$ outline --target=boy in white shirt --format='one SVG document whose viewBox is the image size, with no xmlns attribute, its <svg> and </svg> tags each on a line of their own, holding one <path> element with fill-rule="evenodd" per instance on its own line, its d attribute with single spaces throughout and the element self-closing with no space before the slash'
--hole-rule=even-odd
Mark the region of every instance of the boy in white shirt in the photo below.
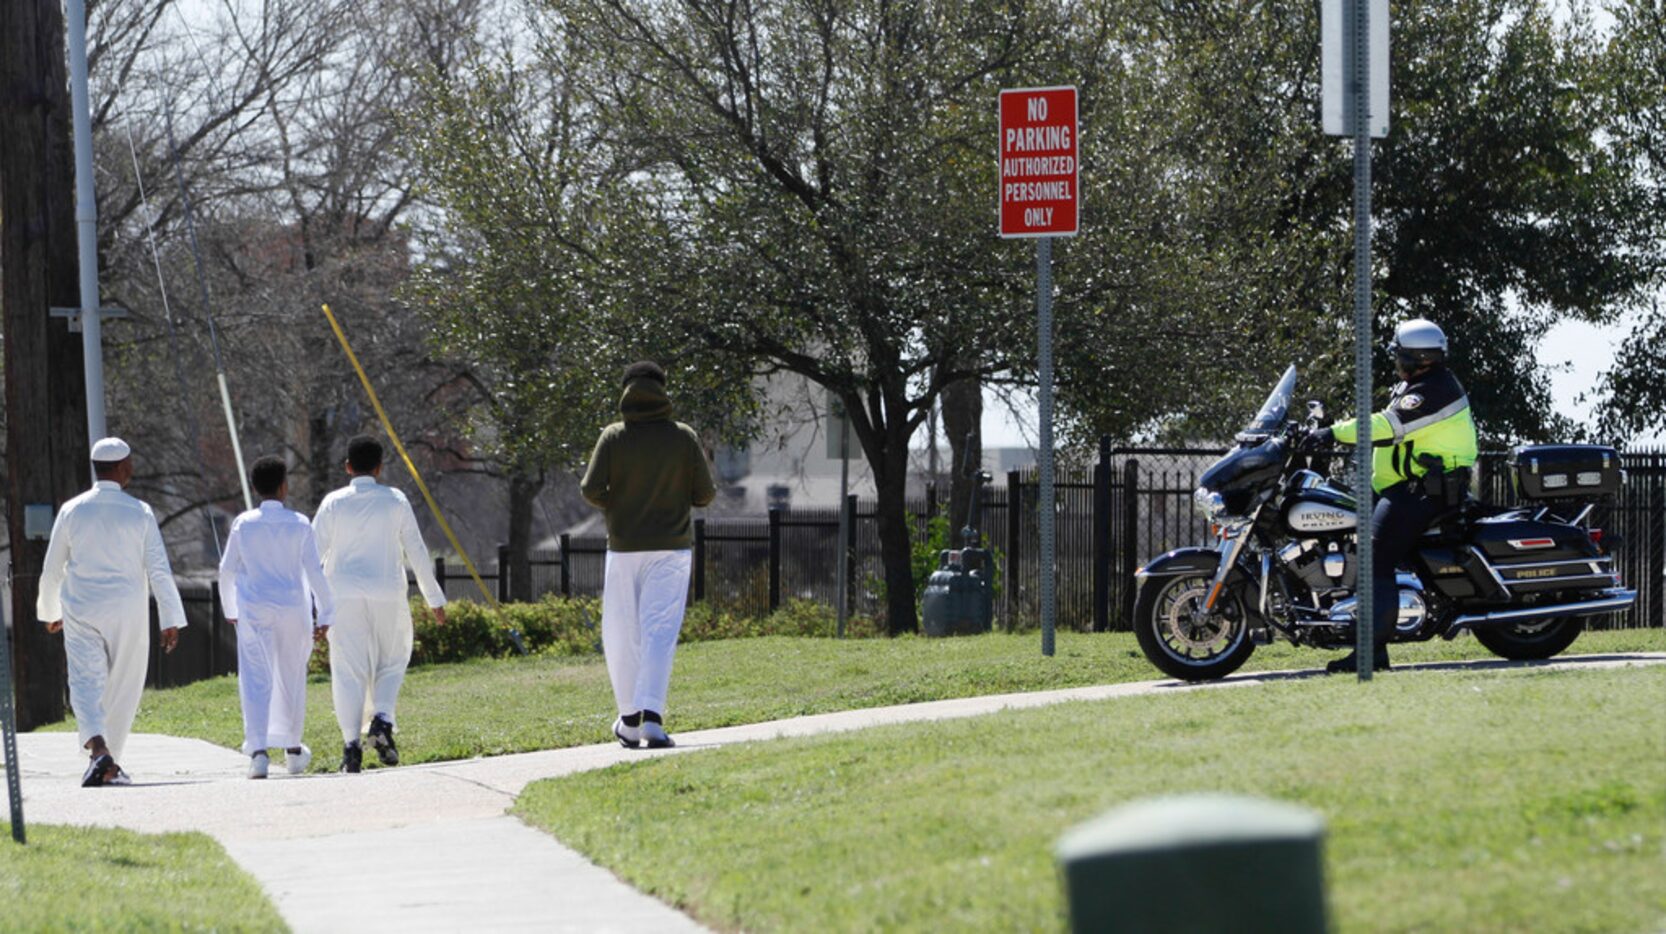
<svg viewBox="0 0 1666 934">
<path fill-rule="evenodd" d="M 403 492 L 380 484 L 384 452 L 380 441 L 362 434 L 349 441 L 346 469 L 352 482 L 325 497 L 313 522 L 325 570 L 337 602 L 337 624 L 329 633 L 333 701 L 344 741 L 342 772 L 355 773 L 362 771 L 361 729 L 369 712 L 368 735 L 383 765 L 396 765 L 400 759 L 393 739 L 395 707 L 414 641 L 405 570 L 408 565 L 438 623 L 444 625 L 446 597 L 437 580 L 412 509 Z"/>
<path fill-rule="evenodd" d="M 286 767 L 290 774 L 303 773 L 311 762 L 311 750 L 301 742 L 305 718 L 307 665 L 311 654 L 314 626 L 321 635 L 333 624 L 334 600 L 324 574 L 313 528 L 304 515 L 285 508 L 287 469 L 283 459 L 268 455 L 257 460 L 251 471 L 251 485 L 261 500 L 259 507 L 239 515 L 232 526 L 218 570 L 224 614 L 237 633 L 239 686 L 245 733 L 243 751 L 251 757 L 248 775 L 252 780 L 268 777 L 269 748 L 280 747 L 286 750 Z"/>
</svg>

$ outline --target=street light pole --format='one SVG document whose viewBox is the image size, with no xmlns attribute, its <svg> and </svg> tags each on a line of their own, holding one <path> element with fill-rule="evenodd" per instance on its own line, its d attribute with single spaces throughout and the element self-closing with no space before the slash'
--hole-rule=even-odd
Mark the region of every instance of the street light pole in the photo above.
<svg viewBox="0 0 1666 934">
<path fill-rule="evenodd" d="M 75 211 L 77 230 L 82 337 L 89 445 L 107 435 L 103 374 L 98 280 L 97 211 L 94 180 L 86 40 L 85 0 L 66 0 L 66 20 L 71 93 L 75 173 Z"/>
</svg>

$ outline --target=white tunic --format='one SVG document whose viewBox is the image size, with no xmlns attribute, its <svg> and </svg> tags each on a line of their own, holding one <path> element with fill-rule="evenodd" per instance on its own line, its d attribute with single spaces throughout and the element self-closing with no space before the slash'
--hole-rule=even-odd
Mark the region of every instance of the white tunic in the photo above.
<svg viewBox="0 0 1666 934">
<path fill-rule="evenodd" d="M 93 489 L 67 502 L 56 518 L 41 577 L 36 615 L 45 623 L 62 620 L 70 699 L 83 747 L 95 736 L 103 736 L 114 758 L 120 761 L 143 691 L 149 651 L 149 596 L 155 594 L 162 629 L 184 628 L 186 620 L 157 522 L 149 506 L 123 492 L 115 482 L 98 481 Z"/>
<path fill-rule="evenodd" d="M 353 477 L 350 485 L 326 495 L 313 522 L 326 576 L 337 601 L 352 598 L 404 601 L 407 588 L 404 567 L 408 564 L 429 607 L 444 607 L 447 599 L 434 574 L 431 560 L 418 528 L 412 507 L 401 491 L 378 483 L 373 477 Z"/>
<path fill-rule="evenodd" d="M 420 535 L 411 505 L 402 493 L 369 477 L 354 477 L 349 486 L 328 494 L 313 521 L 324 565 L 337 605 L 337 622 L 328 632 L 334 706 L 345 743 L 356 742 L 370 713 L 395 722 L 397 698 L 412 650 L 413 636 L 404 567 L 410 566 L 429 607 L 444 607 L 446 598 L 434 575 L 429 553 Z"/>
<path fill-rule="evenodd" d="M 266 500 L 256 509 L 241 513 L 232 525 L 219 568 L 222 604 L 226 618 L 235 619 L 249 613 L 299 611 L 309 615 L 316 603 L 318 627 L 331 626 L 335 609 L 331 589 L 325 578 L 315 534 L 306 517 L 273 500 Z"/>
<path fill-rule="evenodd" d="M 70 500 L 61 509 L 55 521 L 40 580 L 36 614 L 44 623 L 60 620 L 68 616 L 84 621 L 130 621 L 142 631 L 148 620 L 148 599 L 153 592 L 157 601 L 161 629 L 185 627 L 186 619 L 157 522 L 150 506 L 123 492 L 116 482 L 98 480 L 93 489 Z"/>
<path fill-rule="evenodd" d="M 273 747 L 292 748 L 300 745 L 305 721 L 307 664 L 311 653 L 313 626 L 328 627 L 334 623 L 335 607 L 309 519 L 274 500 L 264 500 L 257 509 L 242 513 L 232 525 L 218 572 L 225 616 L 237 621 L 238 678 L 245 733 L 243 752 L 250 754 Z"/>
</svg>

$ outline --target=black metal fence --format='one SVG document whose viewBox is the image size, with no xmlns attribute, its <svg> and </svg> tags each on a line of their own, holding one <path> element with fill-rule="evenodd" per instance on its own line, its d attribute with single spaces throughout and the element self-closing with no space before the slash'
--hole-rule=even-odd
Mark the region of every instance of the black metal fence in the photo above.
<svg viewBox="0 0 1666 934">
<path fill-rule="evenodd" d="M 1194 511 L 1191 498 L 1200 476 L 1223 451 L 1185 448 L 1113 448 L 1104 444 L 1091 470 L 1061 470 L 1057 476 L 1058 625 L 1077 630 L 1126 629 L 1133 612 L 1135 568 L 1173 547 L 1208 542 L 1208 526 Z M 740 614 L 762 615 L 793 599 L 836 603 L 839 509 L 773 510 L 763 517 L 697 519 L 690 597 Z M 1662 627 L 1666 592 L 1666 450 L 1634 450 L 1621 454 L 1628 481 L 1618 499 L 1594 509 L 1590 522 L 1602 532 L 1625 584 L 1640 592 L 1634 609 L 1596 624 L 1611 628 Z M 1034 625 L 1039 603 L 1039 481 L 1034 470 L 1013 472 L 982 493 L 977 524 L 997 560 L 997 607 L 1003 626 Z M 153 687 L 171 687 L 236 671 L 236 634 L 223 619 L 217 585 L 181 580 L 180 591 L 189 624 L 173 654 L 162 653 L 154 637 L 146 683 Z M 530 589 L 533 594 L 600 595 L 605 569 L 605 538 L 563 536 L 556 551 L 532 555 Z M 848 586 L 852 613 L 873 616 L 882 611 L 883 595 L 878 526 L 874 503 L 851 498 L 846 505 L 854 517 Z M 1515 501 L 1504 454 L 1488 453 L 1479 462 L 1475 480 L 1482 500 L 1507 505 Z M 931 491 L 907 504 L 917 541 L 923 541 L 941 504 Z M 436 559 L 436 575 L 452 597 L 477 593 L 465 570 Z M 496 565 L 481 571 L 501 601 L 510 594 L 507 548 L 499 548 Z M 955 544 L 966 518 L 963 511 L 947 510 Z"/>
<path fill-rule="evenodd" d="M 224 621 L 217 585 L 179 581 L 178 585 L 188 624 L 181 633 L 174 653 L 163 653 L 157 636 L 158 618 L 155 602 L 151 603 L 151 626 L 152 634 L 146 684 L 153 688 L 177 687 L 200 680 L 237 672 L 237 647 L 234 627 Z"/>
<path fill-rule="evenodd" d="M 1114 448 L 1103 442 L 1096 463 L 1087 470 L 1060 469 L 1056 477 L 1058 625 L 1079 630 L 1127 629 L 1132 615 L 1137 567 L 1169 549 L 1209 541 L 1208 524 L 1195 513 L 1191 497 L 1201 475 L 1225 450 L 1201 448 Z M 795 598 L 835 604 L 839 514 L 838 508 L 772 510 L 764 516 L 696 520 L 691 598 L 742 614 L 764 614 Z M 1640 449 L 1622 454 L 1629 479 L 1622 496 L 1592 513 L 1614 551 L 1625 583 L 1639 590 L 1638 606 L 1603 625 L 1618 627 L 1661 626 L 1666 592 L 1662 576 L 1666 547 L 1666 451 Z M 1033 470 L 1011 472 L 982 494 L 977 525 L 997 558 L 997 610 L 1005 627 L 1035 623 L 1039 602 L 1039 479 Z M 531 556 L 532 594 L 600 595 L 605 567 L 605 537 L 562 537 L 556 551 Z M 854 517 L 848 586 L 853 614 L 879 614 L 884 603 L 876 504 L 853 497 L 847 505 Z M 1514 501 L 1503 454 L 1487 454 L 1479 464 L 1477 482 L 1483 499 L 1504 505 Z M 920 542 L 940 505 L 934 490 L 907 504 Z M 450 593 L 464 597 L 474 589 L 462 569 L 437 562 L 437 574 Z M 498 570 L 482 575 L 507 599 L 506 550 L 500 550 Z M 963 505 L 947 512 L 956 545 L 965 518 Z"/>
</svg>

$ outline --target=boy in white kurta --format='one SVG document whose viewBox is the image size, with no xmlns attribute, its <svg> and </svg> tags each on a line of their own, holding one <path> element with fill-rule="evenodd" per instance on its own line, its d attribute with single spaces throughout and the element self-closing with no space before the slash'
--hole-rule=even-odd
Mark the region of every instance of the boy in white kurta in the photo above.
<svg viewBox="0 0 1666 934">
<path fill-rule="evenodd" d="M 242 750 L 250 757 L 249 778 L 267 778 L 270 748 L 285 748 L 288 773 L 303 773 L 311 761 L 311 751 L 301 741 L 305 719 L 307 666 L 311 653 L 315 620 L 319 633 L 327 632 L 333 621 L 333 598 L 324 574 L 314 532 L 306 517 L 285 507 L 287 467 L 281 458 L 266 456 L 256 461 L 251 471 L 251 485 L 261 500 L 259 507 L 241 514 L 233 523 L 219 567 L 220 588 L 226 621 L 235 626 L 238 646 L 238 672 L 245 736 Z"/>
<path fill-rule="evenodd" d="M 384 766 L 399 762 L 393 735 L 397 698 L 412 650 L 413 634 L 405 571 L 408 565 L 438 622 L 444 624 L 446 598 L 436 578 L 412 508 L 402 492 L 380 484 L 384 449 L 377 439 L 361 435 L 350 440 L 346 468 L 352 479 L 349 485 L 326 496 L 313 521 L 326 575 L 336 601 L 336 623 L 329 632 L 333 700 L 344 741 L 342 772 L 360 772 L 362 761 L 361 731 L 369 704 L 368 734 Z"/>
<path fill-rule="evenodd" d="M 130 446 L 114 437 L 98 440 L 91 449 L 95 488 L 68 501 L 56 517 L 40 580 L 36 614 L 51 631 L 64 633 L 70 699 L 82 743 L 92 757 L 82 783 L 84 787 L 130 783 L 119 763 L 143 691 L 149 652 L 149 596 L 155 595 L 159 612 L 159 642 L 170 653 L 186 620 L 157 521 L 149 506 L 122 491 L 134 475 Z"/>
</svg>

